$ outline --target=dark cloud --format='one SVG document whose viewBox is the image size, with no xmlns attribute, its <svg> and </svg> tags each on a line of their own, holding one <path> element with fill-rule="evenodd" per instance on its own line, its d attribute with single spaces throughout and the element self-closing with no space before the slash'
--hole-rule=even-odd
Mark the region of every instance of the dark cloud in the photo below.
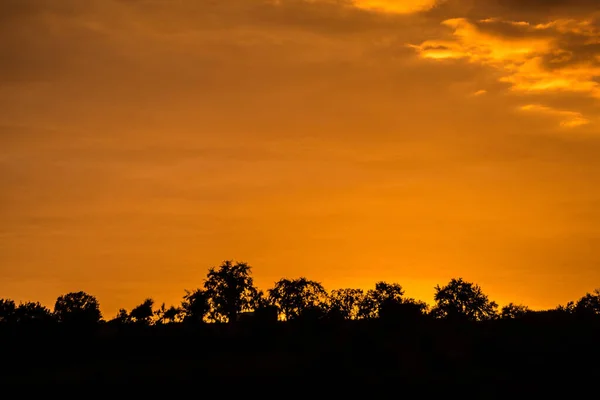
<svg viewBox="0 0 600 400">
<path fill-rule="evenodd" d="M 312 1 L 296 0 L 271 1 L 261 0 L 190 0 L 174 2 L 169 0 L 91 0 L 84 2 L 73 0 L 7 0 L 0 3 L 0 52 L 4 60 L 0 65 L 0 82 L 50 81 L 73 75 L 84 75 L 93 69 L 97 75 L 112 76 L 128 73 L 138 75 L 149 66 L 165 65 L 164 69 L 170 73 L 178 71 L 175 77 L 189 75 L 187 70 L 192 63 L 202 68 L 219 71 L 221 61 L 229 64 L 233 57 L 242 65 L 249 59 L 264 60 L 263 64 L 303 60 L 306 53 L 321 54 L 320 59 L 341 50 L 341 46 L 355 47 L 372 42 L 375 52 L 380 37 L 398 35 L 411 29 L 408 17 L 371 12 L 353 7 L 349 1 L 335 0 Z M 164 54 L 160 61 L 147 59 L 149 46 L 154 47 L 153 55 Z M 184 55 L 189 59 L 188 66 L 172 64 Z M 332 42 L 337 40 L 338 51 L 331 49 Z M 401 43 L 396 49 L 404 49 Z"/>
<path fill-rule="evenodd" d="M 200 30 L 247 26 L 298 28 L 327 33 L 346 33 L 385 29 L 396 25 L 402 21 L 406 21 L 406 16 L 375 12 L 355 7 L 350 0 L 321 0 L 317 1 L 299 0 L 281 0 L 277 1 L 261 0 L 188 0 L 175 2 L 170 0 L 92 0 L 84 2 L 72 0 L 57 0 L 52 2 L 41 0 L 8 0 L 0 4 L 2 20 L 9 21 L 37 16 L 51 16 L 72 17 L 85 15 L 91 20 L 102 19 L 109 14 L 113 20 L 113 24 L 126 18 L 133 18 L 136 24 L 150 24 L 152 29 L 167 32 L 176 32 L 184 30 Z"/>
<path fill-rule="evenodd" d="M 558 18 L 579 17 L 586 17 L 599 12 L 598 0 L 448 0 L 439 4 L 429 13 L 438 17 L 446 18 L 463 17 L 475 19 L 495 17 L 500 18 L 518 20 L 524 19 L 528 21 L 538 23 Z"/>
<path fill-rule="evenodd" d="M 408 93 L 417 92 L 428 93 L 431 87 L 452 82 L 459 85 L 479 79 L 474 65 L 446 65 L 442 75 L 436 67 L 426 67 L 405 44 L 432 39 L 453 39 L 452 30 L 440 23 L 447 18 L 465 18 L 481 32 L 506 41 L 538 39 L 552 41 L 553 51 L 542 54 L 544 68 L 549 71 L 585 62 L 596 63 L 598 47 L 588 34 L 596 25 L 586 26 L 550 25 L 541 29 L 535 25 L 549 22 L 540 1 L 519 2 L 495 0 L 482 1 L 454 0 L 442 1 L 430 12 L 406 15 L 368 11 L 354 6 L 350 0 L 282 0 L 278 1 L 256 0 L 91 0 L 84 2 L 76 0 L 8 0 L 0 3 L 0 14 L 5 23 L 0 25 L 0 51 L 8 61 L 0 64 L 0 82 L 15 84 L 42 82 L 60 82 L 52 90 L 77 106 L 81 100 L 95 103 L 105 111 L 114 107 L 114 98 L 135 98 L 137 109 L 129 112 L 128 122 L 135 115 L 162 103 L 166 97 L 190 104 L 193 100 L 205 110 L 220 102 L 225 102 L 247 110 L 253 108 L 242 100 L 263 92 L 276 93 L 285 87 L 307 93 L 306 97 L 296 96 L 294 106 L 307 101 L 316 103 L 321 100 L 307 89 L 355 92 L 365 91 L 371 85 L 393 87 Z M 591 2 L 552 1 L 551 8 L 569 13 L 571 3 L 576 8 L 589 7 Z M 453 51 L 447 43 L 430 43 L 421 49 L 427 52 Z M 73 117 L 85 119 L 97 110 L 88 111 Z M 428 74 L 427 82 L 411 77 Z M 192 93 L 192 87 L 202 88 L 203 100 L 197 90 Z M 583 83 L 594 82 L 592 77 L 586 76 Z M 483 87 L 473 87 L 474 93 Z"/>
<path fill-rule="evenodd" d="M 598 11 L 598 0 L 486 0 L 480 2 L 482 3 L 489 3 L 497 7 L 505 9 L 529 11 L 539 13 L 548 13 L 554 11 L 574 12 L 583 11 Z"/>
<path fill-rule="evenodd" d="M 571 65 L 586 65 L 588 64 L 600 67 L 600 43 L 592 43 L 588 44 L 573 40 L 574 41 L 563 41 L 561 46 L 557 53 L 544 56 L 545 66 L 550 70 L 555 70 L 567 67 Z M 597 80 L 597 76 L 594 80 Z"/>
<path fill-rule="evenodd" d="M 514 20 L 495 18 L 489 18 L 469 21 L 482 33 L 508 40 L 547 40 L 553 43 L 552 51 L 542 55 L 546 67 L 551 70 L 563 68 L 572 65 L 590 64 L 595 65 L 600 65 L 600 17 L 589 16 L 585 19 L 559 19 L 544 23 L 531 23 L 526 20 Z"/>
</svg>

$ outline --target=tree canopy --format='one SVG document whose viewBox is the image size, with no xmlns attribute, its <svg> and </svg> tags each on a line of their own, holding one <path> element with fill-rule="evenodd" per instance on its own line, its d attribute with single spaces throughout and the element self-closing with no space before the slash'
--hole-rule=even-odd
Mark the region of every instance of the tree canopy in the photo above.
<svg viewBox="0 0 600 400">
<path fill-rule="evenodd" d="M 251 268 L 247 263 L 241 262 L 234 263 L 228 260 L 223 262 L 218 268 L 210 268 L 206 279 L 204 283 L 204 289 L 209 300 L 211 319 L 218 321 L 224 321 L 235 322 L 238 313 L 252 310 L 257 306 L 259 293 L 254 285 L 251 273 Z"/>
<path fill-rule="evenodd" d="M 76 325 L 89 325 L 98 323 L 102 317 L 97 299 L 93 296 L 82 291 L 77 292 L 73 292 L 60 296 L 56 301 L 54 308 L 54 314 L 59 322 Z"/>
<path fill-rule="evenodd" d="M 460 278 L 451 279 L 445 286 L 434 286 L 434 303 L 431 307 L 425 302 L 406 297 L 404 289 L 399 283 L 379 281 L 368 291 L 358 288 L 340 288 L 329 291 L 319 282 L 303 277 L 292 279 L 282 278 L 264 293 L 255 286 L 250 265 L 243 262 L 224 261 L 220 266 L 209 269 L 201 288 L 186 290 L 179 305 L 168 305 L 163 303 L 156 309 L 153 298 L 148 298 L 128 311 L 122 307 L 109 323 L 120 325 L 134 324 L 144 326 L 181 323 L 202 326 L 207 323 L 235 322 L 252 320 L 271 321 L 281 320 L 288 321 L 304 321 L 325 320 L 329 321 L 382 319 L 388 321 L 401 320 L 408 324 L 421 320 L 444 319 L 456 321 L 468 321 L 507 320 L 548 316 L 564 318 L 575 316 L 585 319 L 600 318 L 600 288 L 588 293 L 578 299 L 544 312 L 531 310 L 526 305 L 514 303 L 505 304 L 499 311 L 497 303 L 490 300 L 479 285 Z M 16 304 L 12 299 L 0 299 L 0 324 L 50 324 L 55 322 L 67 326 L 93 326 L 103 322 L 99 304 L 95 296 L 79 291 L 58 296 L 52 311 L 38 302 L 23 302 Z"/>
<path fill-rule="evenodd" d="M 472 321 L 480 321 L 496 318 L 498 305 L 494 302 L 489 300 L 487 295 L 485 295 L 479 285 L 469 282 L 464 281 L 461 277 L 457 279 L 453 279 L 446 285 L 442 287 L 436 285 L 434 297 L 436 304 L 433 310 L 434 314 L 438 317 L 449 319 L 464 319 Z"/>
</svg>

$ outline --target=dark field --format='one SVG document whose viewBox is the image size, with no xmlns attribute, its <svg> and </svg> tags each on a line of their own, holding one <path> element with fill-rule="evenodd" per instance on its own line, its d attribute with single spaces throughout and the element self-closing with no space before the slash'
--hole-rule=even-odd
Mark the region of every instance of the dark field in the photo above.
<svg viewBox="0 0 600 400">
<path fill-rule="evenodd" d="M 343 381 L 359 384 L 375 384 L 390 381 L 408 386 L 465 387 L 486 390 L 498 387 L 520 389 L 532 387 L 539 384 L 573 383 L 579 386 L 600 382 L 600 323 L 596 321 L 528 321 L 524 320 L 453 324 L 446 321 L 424 321 L 410 324 L 392 323 L 375 320 L 313 323 L 274 323 L 269 325 L 246 323 L 232 325 L 210 324 L 194 327 L 175 324 L 147 327 L 116 327 L 105 324 L 90 332 L 71 331 L 55 327 L 6 329 L 2 333 L 2 384 L 34 385 L 85 384 L 93 387 L 99 384 L 117 384 L 122 386 L 141 387 L 145 385 L 190 385 L 217 378 L 262 379 L 269 382 L 301 379 L 304 383 Z"/>
</svg>

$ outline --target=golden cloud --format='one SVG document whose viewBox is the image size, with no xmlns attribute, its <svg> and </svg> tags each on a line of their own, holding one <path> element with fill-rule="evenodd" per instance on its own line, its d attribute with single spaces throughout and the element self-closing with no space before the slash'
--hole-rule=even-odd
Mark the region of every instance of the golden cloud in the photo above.
<svg viewBox="0 0 600 400">
<path fill-rule="evenodd" d="M 436 0 L 355 0 L 354 3 L 356 7 L 365 9 L 393 13 L 405 14 L 428 10 L 434 7 L 438 1 Z"/>
<path fill-rule="evenodd" d="M 562 110 L 557 109 L 537 104 L 531 104 L 520 107 L 520 111 L 535 113 L 539 114 L 558 118 L 560 122 L 560 126 L 567 128 L 572 128 L 580 126 L 589 124 L 591 122 L 586 118 L 581 113 L 572 111 Z"/>
<path fill-rule="evenodd" d="M 411 46 L 419 52 L 422 57 L 436 59 L 463 58 L 467 59 L 471 62 L 492 65 L 505 68 L 510 68 L 529 59 L 532 54 L 542 54 L 547 52 L 552 48 L 549 39 L 524 39 L 520 38 L 510 39 L 496 36 L 482 31 L 474 24 L 463 18 L 444 20 L 443 25 L 453 28 L 455 39 L 451 41 L 437 40 L 428 40 L 417 46 Z"/>
<path fill-rule="evenodd" d="M 439 61 L 454 59 L 463 59 L 469 62 L 489 66 L 501 71 L 502 75 L 499 80 L 510 85 L 511 92 L 525 94 L 574 93 L 600 99 L 600 84 L 597 79 L 600 75 L 599 55 L 593 54 L 600 39 L 600 31 L 597 24 L 590 20 L 557 20 L 544 24 L 532 25 L 525 21 L 504 21 L 494 18 L 481 20 L 476 23 L 463 18 L 444 20 L 442 24 L 452 29 L 452 40 L 429 40 L 417 45 L 410 45 L 422 58 Z M 563 112 L 559 114 L 566 117 L 562 126 L 574 127 L 588 124 L 588 120 Z M 557 114 L 553 109 L 527 106 L 525 110 Z M 495 25 L 496 29 L 488 29 L 487 25 Z"/>
</svg>

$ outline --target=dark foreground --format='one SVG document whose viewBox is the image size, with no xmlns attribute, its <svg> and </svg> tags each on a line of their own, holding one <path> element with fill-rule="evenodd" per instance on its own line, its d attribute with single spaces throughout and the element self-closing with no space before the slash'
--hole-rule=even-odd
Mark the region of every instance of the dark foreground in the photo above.
<svg viewBox="0 0 600 400">
<path fill-rule="evenodd" d="M 93 387 L 110 384 L 143 388 L 149 385 L 175 387 L 205 383 L 218 378 L 229 378 L 229 382 L 241 382 L 248 378 L 274 384 L 294 379 L 297 384 L 342 382 L 356 385 L 391 382 L 409 387 L 463 387 L 472 390 L 519 389 L 568 383 L 580 387 L 600 383 L 600 325 L 598 321 L 549 323 L 520 321 L 497 321 L 476 324 L 470 323 L 452 324 L 442 321 L 431 321 L 407 324 L 391 324 L 376 320 L 335 323 L 254 325 L 245 323 L 234 326 L 212 324 L 201 327 L 170 325 L 150 327 L 103 327 L 92 332 L 79 332 L 56 329 L 16 329 L 2 331 L 2 370 L 0 384 L 34 385 L 83 384 Z M 490 398 L 490 392 L 481 398 Z"/>
</svg>

